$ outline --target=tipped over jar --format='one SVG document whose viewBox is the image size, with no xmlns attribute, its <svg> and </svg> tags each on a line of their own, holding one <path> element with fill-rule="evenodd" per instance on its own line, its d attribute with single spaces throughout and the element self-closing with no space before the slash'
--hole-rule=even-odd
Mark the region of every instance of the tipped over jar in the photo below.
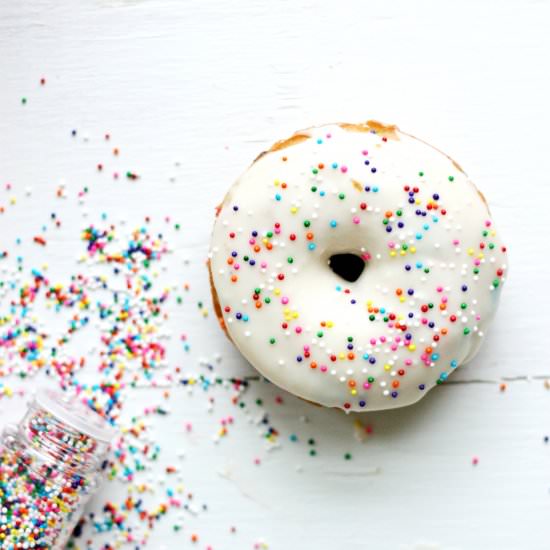
<svg viewBox="0 0 550 550">
<path fill-rule="evenodd" d="M 3 431 L 0 440 L 0 546 L 1 550 L 38 549 L 49 549 L 56 550 L 64 548 L 81 516 L 88 501 L 100 485 L 110 442 L 114 435 L 114 430 L 101 416 L 93 411 L 77 398 L 69 398 L 63 393 L 51 390 L 41 390 L 31 402 L 25 415 L 17 425 L 8 425 Z"/>
</svg>

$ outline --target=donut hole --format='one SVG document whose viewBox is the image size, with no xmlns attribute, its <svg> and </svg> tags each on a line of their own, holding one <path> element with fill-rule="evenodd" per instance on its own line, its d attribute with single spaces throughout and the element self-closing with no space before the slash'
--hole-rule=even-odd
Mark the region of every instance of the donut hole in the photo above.
<svg viewBox="0 0 550 550">
<path fill-rule="evenodd" d="M 362 273 L 365 267 L 365 261 L 361 256 L 351 253 L 341 253 L 339 254 L 335 254 L 329 257 L 328 264 L 331 270 L 340 277 L 349 282 L 354 282 L 358 280 Z"/>
</svg>

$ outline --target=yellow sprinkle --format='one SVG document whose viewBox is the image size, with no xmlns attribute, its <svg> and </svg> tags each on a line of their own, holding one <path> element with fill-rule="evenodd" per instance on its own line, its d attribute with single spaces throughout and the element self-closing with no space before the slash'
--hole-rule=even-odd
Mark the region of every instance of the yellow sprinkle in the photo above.
<svg viewBox="0 0 550 550">
<path fill-rule="evenodd" d="M 391 366 L 389 364 L 385 364 L 384 366 L 384 370 L 386 371 L 390 371 L 391 370 Z"/>
<path fill-rule="evenodd" d="M 409 351 L 415 351 L 416 349 L 416 345 L 414 344 L 410 344 L 408 347 Z"/>
<path fill-rule="evenodd" d="M 296 207 L 291 207 L 290 211 L 293 215 L 294 214 L 298 211 L 298 208 Z"/>
</svg>

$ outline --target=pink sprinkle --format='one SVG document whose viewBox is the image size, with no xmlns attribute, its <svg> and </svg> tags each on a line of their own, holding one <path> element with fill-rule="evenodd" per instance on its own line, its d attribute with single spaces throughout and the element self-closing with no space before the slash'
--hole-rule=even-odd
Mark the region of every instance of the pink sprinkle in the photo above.
<svg viewBox="0 0 550 550">
<path fill-rule="evenodd" d="M 267 264 L 268 266 L 267 262 L 263 261 L 264 262 L 260 262 L 262 263 L 260 264 L 262 268 L 265 268 L 263 269 L 267 268 Z"/>
<path fill-rule="evenodd" d="M 321 372 L 327 372 L 328 369 L 326 365 L 321 365 L 320 368 Z"/>
<path fill-rule="evenodd" d="M 476 456 L 475 455 L 472 459 L 472 465 L 477 466 L 479 462 L 479 458 Z"/>
<path fill-rule="evenodd" d="M 289 303 L 289 298 L 285 296 L 281 298 L 281 303 L 286 305 L 287 304 Z"/>
<path fill-rule="evenodd" d="M 363 150 L 362 153 L 364 156 L 368 155 L 368 151 L 367 150 Z"/>
<path fill-rule="evenodd" d="M 360 218 L 356 216 L 353 219 L 353 223 L 355 224 L 359 224 L 360 222 Z"/>
<path fill-rule="evenodd" d="M 347 166 L 343 165 L 341 168 L 341 172 L 344 173 L 346 173 L 348 170 Z"/>
<path fill-rule="evenodd" d="M 298 325 L 295 329 L 295 331 L 298 335 L 299 334 L 302 332 L 302 328 L 299 326 Z"/>
<path fill-rule="evenodd" d="M 388 246 L 391 250 L 392 249 L 395 247 L 395 243 L 393 241 L 389 241 L 391 242 L 388 242 Z"/>
</svg>

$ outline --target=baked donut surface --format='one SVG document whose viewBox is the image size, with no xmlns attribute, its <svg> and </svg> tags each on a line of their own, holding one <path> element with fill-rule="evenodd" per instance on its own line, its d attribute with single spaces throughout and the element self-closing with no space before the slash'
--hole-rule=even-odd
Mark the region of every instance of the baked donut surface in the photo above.
<svg viewBox="0 0 550 550">
<path fill-rule="evenodd" d="M 326 406 L 356 411 L 387 409 L 413 404 L 477 353 L 497 306 L 506 271 L 506 250 L 497 234 L 484 199 L 456 162 L 430 145 L 393 127 L 370 121 L 363 124 L 331 124 L 302 130 L 261 154 L 230 189 L 218 211 L 211 242 L 209 268 L 216 311 L 228 336 L 253 366 L 275 384 L 304 399 Z"/>
</svg>

